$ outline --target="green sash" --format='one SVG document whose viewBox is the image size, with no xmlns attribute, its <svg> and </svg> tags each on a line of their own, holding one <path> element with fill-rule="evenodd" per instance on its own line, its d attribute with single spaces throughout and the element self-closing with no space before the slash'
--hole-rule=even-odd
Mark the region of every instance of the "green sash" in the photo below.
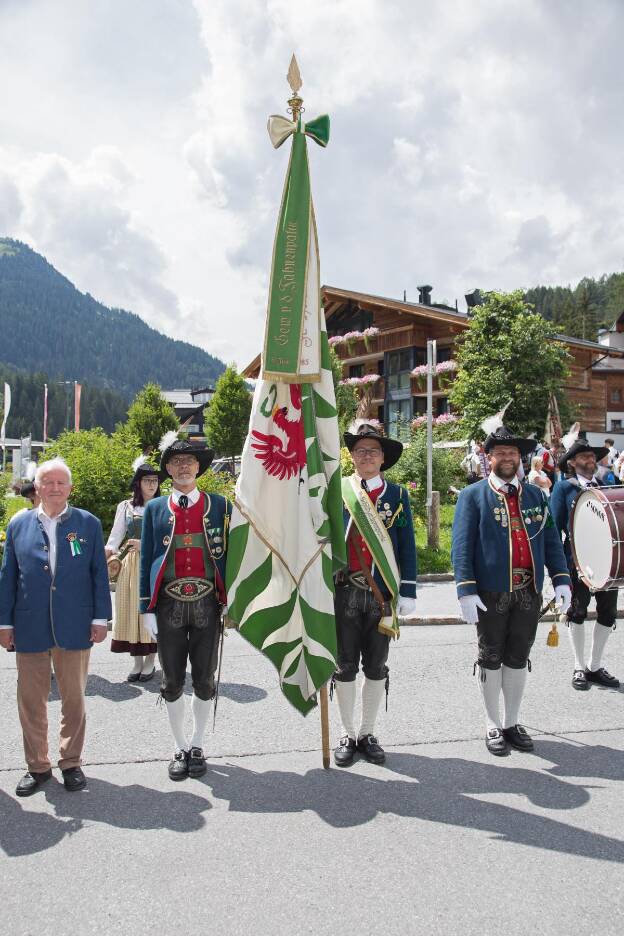
<svg viewBox="0 0 624 936">
<path fill-rule="evenodd" d="M 369 496 L 362 488 L 355 475 L 342 479 L 342 496 L 346 507 L 373 558 L 374 563 L 391 595 L 392 616 L 383 616 L 378 626 L 381 632 L 394 637 L 399 637 L 399 628 L 396 610 L 400 584 L 400 575 L 396 560 L 392 543 L 386 528 Z"/>
</svg>

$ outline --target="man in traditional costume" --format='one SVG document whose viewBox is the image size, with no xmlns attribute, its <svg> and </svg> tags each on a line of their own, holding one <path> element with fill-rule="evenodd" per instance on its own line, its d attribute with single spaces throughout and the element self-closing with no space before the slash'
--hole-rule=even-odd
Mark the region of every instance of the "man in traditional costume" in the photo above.
<svg viewBox="0 0 624 936">
<path fill-rule="evenodd" d="M 389 679 L 387 663 L 390 639 L 398 636 L 398 616 L 409 616 L 414 612 L 416 588 L 416 550 L 411 511 L 407 491 L 398 485 L 384 480 L 380 473 L 398 462 L 403 447 L 400 442 L 384 437 L 378 428 L 364 422 L 345 434 L 344 441 L 354 460 L 355 474 L 343 479 L 342 485 L 348 560 L 348 571 L 337 573 L 335 608 L 338 645 L 338 666 L 335 675 L 335 687 L 342 723 L 343 735 L 334 753 L 335 764 L 342 767 L 350 765 L 357 749 L 370 762 L 380 764 L 386 759 L 375 735 L 375 721 Z M 359 732 L 354 727 L 356 679 L 361 660 L 364 676 L 362 691 L 362 711 Z"/>
<path fill-rule="evenodd" d="M 613 688 L 619 688 L 619 681 L 600 665 L 606 643 L 616 621 L 618 589 L 608 589 L 595 592 L 597 619 L 594 625 L 591 652 L 587 666 L 585 656 L 585 622 L 588 606 L 592 596 L 589 587 L 580 579 L 573 560 L 570 539 L 569 522 L 572 506 L 579 493 L 586 488 L 604 486 L 597 475 L 597 464 L 608 452 L 607 447 L 592 447 L 586 440 L 576 439 L 558 462 L 561 473 L 569 475 L 556 483 L 551 494 L 551 510 L 558 528 L 564 539 L 564 548 L 572 583 L 572 601 L 567 614 L 568 628 L 574 655 L 574 670 L 571 685 L 578 690 L 587 690 L 590 682 Z"/>
<path fill-rule="evenodd" d="M 539 617 L 545 564 L 553 582 L 556 600 L 564 612 L 569 607 L 571 596 L 570 578 L 559 536 L 549 512 L 547 499 L 538 487 L 517 480 L 522 456 L 529 454 L 535 446 L 535 440 L 516 437 L 502 425 L 486 438 L 484 446 L 491 469 L 487 479 L 465 488 L 458 497 L 452 532 L 452 560 L 462 618 L 477 628 L 479 681 L 486 717 L 486 747 L 493 755 L 508 755 L 511 747 L 525 752 L 533 749 L 533 740 L 518 722 L 520 706 L 526 683 L 530 651 L 535 639 Z M 505 702 L 503 720 L 500 714 L 500 694 Z"/>
<path fill-rule="evenodd" d="M 207 769 L 203 749 L 203 740 L 214 696 L 222 609 L 226 602 L 224 585 L 227 529 L 232 506 L 221 495 L 201 493 L 195 481 L 210 466 L 214 453 L 206 448 L 177 438 L 174 432 L 175 441 L 165 439 L 160 466 L 161 479 L 172 476 L 173 494 L 149 500 L 143 516 L 140 565 L 140 605 L 145 629 L 157 640 L 162 676 L 161 695 L 165 701 L 175 745 L 174 753 L 168 768 L 170 778 L 175 781 L 203 775 Z M 187 662 L 191 659 L 193 732 L 189 745 L 184 730 L 185 711 L 184 690 Z"/>
</svg>

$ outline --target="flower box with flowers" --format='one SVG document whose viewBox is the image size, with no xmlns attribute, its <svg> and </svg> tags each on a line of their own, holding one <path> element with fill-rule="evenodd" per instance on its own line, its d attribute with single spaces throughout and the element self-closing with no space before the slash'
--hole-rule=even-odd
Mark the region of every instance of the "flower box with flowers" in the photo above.
<svg viewBox="0 0 624 936">
<path fill-rule="evenodd" d="M 332 336 L 329 340 L 330 346 L 334 347 L 346 344 L 348 349 L 349 353 L 353 353 L 357 340 L 363 340 L 367 351 L 371 350 L 371 344 L 370 340 L 378 335 L 380 330 L 375 327 L 370 327 L 360 331 L 353 331 L 347 332 L 343 335 Z"/>
</svg>

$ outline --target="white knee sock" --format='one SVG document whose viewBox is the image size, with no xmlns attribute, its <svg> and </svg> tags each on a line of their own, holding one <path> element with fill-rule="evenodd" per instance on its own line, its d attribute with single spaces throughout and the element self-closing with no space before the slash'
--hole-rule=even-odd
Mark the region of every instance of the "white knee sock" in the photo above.
<svg viewBox="0 0 624 936">
<path fill-rule="evenodd" d="M 141 672 L 143 664 L 143 657 L 139 655 L 133 658 L 133 667 L 131 671 L 131 675 L 135 675 Z"/>
<path fill-rule="evenodd" d="M 502 684 L 502 669 L 492 670 L 479 667 L 477 671 L 479 687 L 482 697 L 485 709 L 486 717 L 486 726 L 487 730 L 494 728 L 502 729 L 499 704 Z M 481 678 L 485 675 L 485 679 Z"/>
<path fill-rule="evenodd" d="M 335 685 L 335 690 L 342 723 L 343 734 L 355 740 L 356 736 L 354 726 L 354 713 L 356 694 L 356 684 L 355 680 L 347 682 L 336 680 Z"/>
<path fill-rule="evenodd" d="M 514 726 L 518 723 L 519 711 L 527 679 L 527 666 L 521 669 L 516 669 L 502 665 L 502 691 L 504 703 L 504 715 L 503 728 L 510 728 Z"/>
<path fill-rule="evenodd" d="M 185 704 L 184 695 L 183 695 L 173 702 L 166 701 L 166 706 L 172 732 L 177 750 L 188 750 L 184 729 L 185 713 Z"/>
<path fill-rule="evenodd" d="M 193 693 L 191 705 L 193 716 L 193 733 L 191 741 L 191 747 L 203 748 L 203 741 L 212 706 L 212 700 L 202 700 Z"/>
<path fill-rule="evenodd" d="M 372 680 L 365 677 L 363 683 L 361 696 L 362 698 L 362 709 L 361 724 L 358 739 L 370 734 L 375 734 L 375 724 L 380 705 L 384 695 L 386 679 Z"/>
<path fill-rule="evenodd" d="M 143 660 L 142 669 L 142 674 L 147 674 L 151 673 L 154 667 L 155 652 L 145 656 Z"/>
<path fill-rule="evenodd" d="M 602 625 L 597 620 L 594 625 L 590 660 L 588 666 L 589 670 L 594 671 L 600 668 L 602 657 L 606 643 L 613 628 Z"/>
<path fill-rule="evenodd" d="M 578 624 L 570 621 L 568 624 L 568 629 L 573 650 L 575 662 L 574 666 L 575 670 L 585 670 L 585 624 Z"/>
</svg>

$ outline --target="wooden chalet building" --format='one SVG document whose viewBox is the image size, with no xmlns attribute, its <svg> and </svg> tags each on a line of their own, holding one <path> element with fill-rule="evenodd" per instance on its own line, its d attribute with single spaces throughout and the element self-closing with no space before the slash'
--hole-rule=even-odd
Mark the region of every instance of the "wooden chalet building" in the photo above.
<svg viewBox="0 0 624 936">
<path fill-rule="evenodd" d="M 329 338 L 343 364 L 343 379 L 351 379 L 362 391 L 367 415 L 382 422 L 388 435 L 394 434 L 398 419 L 405 423 L 426 413 L 426 378 L 425 373 L 427 340 L 437 341 L 437 375 L 434 381 L 434 416 L 450 413 L 448 394 L 454 375 L 454 354 L 456 338 L 469 326 L 469 312 L 460 312 L 458 308 L 432 302 L 430 285 L 419 287 L 419 302 L 400 301 L 324 285 L 322 292 Z M 565 388 L 572 401 L 578 405 L 582 430 L 599 433 L 618 428 L 607 424 L 607 382 L 618 380 L 621 424 L 624 428 L 624 313 L 617 340 L 596 342 L 561 336 L 571 356 L 570 375 Z M 260 355 L 243 372 L 244 377 L 259 377 Z"/>
</svg>

